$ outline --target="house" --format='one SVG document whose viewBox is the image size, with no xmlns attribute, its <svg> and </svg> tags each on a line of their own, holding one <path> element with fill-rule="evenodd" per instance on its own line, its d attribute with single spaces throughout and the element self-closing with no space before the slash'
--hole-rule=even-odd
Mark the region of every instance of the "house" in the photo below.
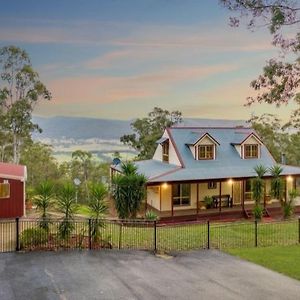
<svg viewBox="0 0 300 300">
<path fill-rule="evenodd" d="M 25 166 L 0 162 L 0 218 L 10 218 L 21 217 L 25 215 L 25 194 L 26 170 Z"/>
<path fill-rule="evenodd" d="M 146 203 L 147 209 L 155 210 L 161 218 L 205 218 L 221 216 L 236 217 L 250 217 L 254 204 L 251 191 L 251 178 L 256 176 L 254 169 L 258 164 L 270 168 L 276 164 L 274 159 L 255 131 L 251 128 L 239 127 L 214 128 L 210 127 L 173 127 L 165 129 L 163 136 L 157 142 L 157 146 L 153 159 L 135 162 L 139 172 L 147 177 L 147 196 Z M 292 166 L 281 164 L 283 170 L 282 174 L 285 184 L 285 196 L 288 197 L 288 191 L 294 188 L 300 190 L 300 168 Z M 266 216 L 280 211 L 280 204 L 278 200 L 272 198 L 270 194 L 271 184 L 271 177 L 269 172 L 264 176 L 265 184 L 265 195 L 263 203 Z M 121 165 L 112 166 L 112 172 L 121 172 Z M 298 199 L 296 204 L 300 207 L 300 203 Z"/>
</svg>

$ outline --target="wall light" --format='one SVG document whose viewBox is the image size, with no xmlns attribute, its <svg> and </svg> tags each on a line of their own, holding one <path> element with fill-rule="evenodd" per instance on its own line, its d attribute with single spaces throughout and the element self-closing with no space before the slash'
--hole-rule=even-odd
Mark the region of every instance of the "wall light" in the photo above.
<svg viewBox="0 0 300 300">
<path fill-rule="evenodd" d="M 229 185 L 232 185 L 233 184 L 233 180 L 231 179 L 229 179 L 228 182 Z"/>
<path fill-rule="evenodd" d="M 163 183 L 162 186 L 163 189 L 165 189 L 169 186 L 168 185 L 167 183 Z"/>
<path fill-rule="evenodd" d="M 287 181 L 291 182 L 292 180 L 293 182 L 293 177 L 291 176 L 287 176 Z"/>
</svg>

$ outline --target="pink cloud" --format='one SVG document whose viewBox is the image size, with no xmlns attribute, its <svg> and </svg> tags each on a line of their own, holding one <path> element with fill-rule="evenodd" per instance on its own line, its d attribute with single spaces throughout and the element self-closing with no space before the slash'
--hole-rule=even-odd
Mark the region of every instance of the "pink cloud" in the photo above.
<svg viewBox="0 0 300 300">
<path fill-rule="evenodd" d="M 69 103 L 82 103 L 82 101 L 92 103 L 109 103 L 134 99 L 142 101 L 145 98 L 160 97 L 169 93 L 172 94 L 172 88 L 187 81 L 190 82 L 198 82 L 205 78 L 212 75 L 235 70 L 238 66 L 225 65 L 201 66 L 184 67 L 176 66 L 163 69 L 156 72 L 137 75 L 135 76 L 112 77 L 106 76 L 91 76 L 67 78 L 53 80 L 48 83 L 49 89 L 52 91 L 53 97 L 58 103 L 68 102 Z"/>
</svg>

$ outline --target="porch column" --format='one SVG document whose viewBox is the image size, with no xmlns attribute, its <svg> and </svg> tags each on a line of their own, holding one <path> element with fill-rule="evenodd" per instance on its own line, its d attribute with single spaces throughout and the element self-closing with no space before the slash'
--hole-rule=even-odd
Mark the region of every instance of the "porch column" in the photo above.
<svg viewBox="0 0 300 300">
<path fill-rule="evenodd" d="M 173 184 L 171 184 L 171 212 L 172 218 L 174 216 L 174 212 L 173 197 Z"/>
<path fill-rule="evenodd" d="M 219 183 L 219 211 L 221 214 L 221 208 L 222 200 L 221 202 L 222 188 L 221 186 L 222 184 L 221 180 Z"/>
<path fill-rule="evenodd" d="M 196 186 L 197 190 L 196 195 L 197 195 L 196 198 L 197 204 L 196 202 L 197 212 L 197 216 L 199 212 L 199 185 L 197 182 Z"/>
<path fill-rule="evenodd" d="M 242 180 L 242 202 L 241 200 L 242 204 L 242 210 L 245 211 L 245 204 L 244 206 L 245 198 L 245 182 L 246 181 Z"/>
</svg>

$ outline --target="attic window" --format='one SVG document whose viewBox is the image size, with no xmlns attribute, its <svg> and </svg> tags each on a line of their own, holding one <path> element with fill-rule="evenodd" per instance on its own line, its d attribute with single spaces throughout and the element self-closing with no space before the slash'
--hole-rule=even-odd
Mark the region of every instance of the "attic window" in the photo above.
<svg viewBox="0 0 300 300">
<path fill-rule="evenodd" d="M 162 144 L 162 160 L 165 162 L 169 162 L 169 144 L 168 140 L 163 143 Z"/>
<path fill-rule="evenodd" d="M 8 181 L 4 181 L 3 183 L 0 183 L 0 199 L 9 198 L 10 196 L 10 183 L 9 185 Z"/>
<path fill-rule="evenodd" d="M 258 158 L 258 145 L 256 144 L 248 144 L 243 147 L 245 147 L 245 151 L 244 158 Z"/>
<path fill-rule="evenodd" d="M 199 145 L 198 148 L 198 160 L 213 160 L 214 158 L 214 145 Z"/>
</svg>

